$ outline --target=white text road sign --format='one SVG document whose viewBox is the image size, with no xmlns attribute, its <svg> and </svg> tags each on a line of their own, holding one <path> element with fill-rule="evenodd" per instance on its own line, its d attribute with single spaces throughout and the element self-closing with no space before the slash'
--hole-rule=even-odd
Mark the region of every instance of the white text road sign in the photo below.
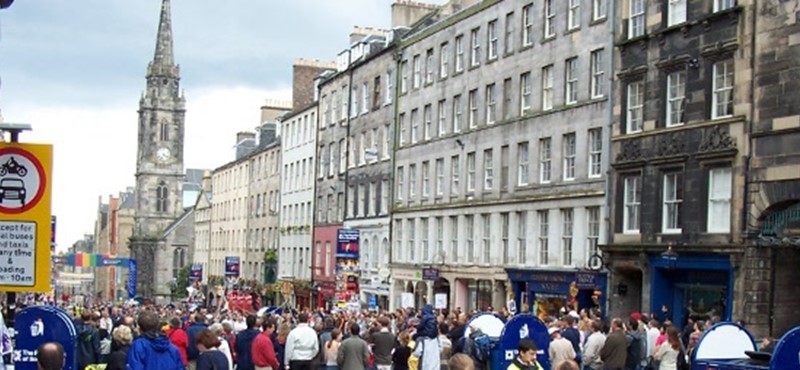
<svg viewBox="0 0 800 370">
<path fill-rule="evenodd" d="M 0 221 L 0 285 L 19 286 L 33 287 L 36 269 L 35 262 L 35 257 L 36 253 L 35 246 L 37 228 L 35 222 L 14 222 Z"/>
</svg>

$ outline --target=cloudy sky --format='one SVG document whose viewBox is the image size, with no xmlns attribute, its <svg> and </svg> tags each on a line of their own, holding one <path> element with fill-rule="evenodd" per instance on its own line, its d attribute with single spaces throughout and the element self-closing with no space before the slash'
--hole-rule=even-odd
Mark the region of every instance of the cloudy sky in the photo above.
<svg viewBox="0 0 800 370">
<path fill-rule="evenodd" d="M 18 0 L 8 9 L 0 11 L 0 108 L 6 122 L 30 123 L 35 130 L 20 137 L 25 142 L 50 143 L 54 145 L 53 214 L 58 216 L 57 242 L 61 251 L 92 230 L 99 198 L 115 194 L 134 184 L 138 100 L 145 86 L 144 76 L 147 64 L 153 57 L 161 0 L 47 0 Z M 215 168 L 231 160 L 235 132 L 253 129 L 259 122 L 259 108 L 267 98 L 291 100 L 291 63 L 296 58 L 334 60 L 337 53 L 348 46 L 348 35 L 354 26 L 389 27 L 391 0 L 237 0 L 228 2 L 213 0 L 171 0 L 175 57 L 181 68 L 182 87 L 187 97 L 185 163 L 186 168 Z"/>
</svg>

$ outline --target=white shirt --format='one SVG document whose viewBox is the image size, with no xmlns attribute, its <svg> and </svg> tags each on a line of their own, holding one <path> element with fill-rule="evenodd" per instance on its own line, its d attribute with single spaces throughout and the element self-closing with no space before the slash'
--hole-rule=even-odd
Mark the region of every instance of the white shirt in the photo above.
<svg viewBox="0 0 800 370">
<path fill-rule="evenodd" d="M 659 329 L 652 327 L 647 330 L 647 356 L 654 356 L 657 350 L 656 345 L 657 340 L 660 334 Z"/>
<path fill-rule="evenodd" d="M 110 335 L 113 325 L 113 323 L 110 317 L 104 317 L 100 319 L 98 324 L 99 328 L 100 329 L 104 329 L 109 332 Z"/>
<path fill-rule="evenodd" d="M 317 354 L 319 349 L 317 332 L 306 323 L 300 323 L 297 327 L 290 332 L 287 338 L 285 348 L 285 365 L 289 366 L 291 360 L 313 360 Z"/>
</svg>

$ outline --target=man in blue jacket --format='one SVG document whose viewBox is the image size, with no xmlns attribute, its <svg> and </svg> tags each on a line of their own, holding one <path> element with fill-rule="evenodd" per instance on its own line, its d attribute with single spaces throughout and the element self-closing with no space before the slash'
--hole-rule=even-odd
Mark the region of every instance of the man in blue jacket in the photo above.
<svg viewBox="0 0 800 370">
<path fill-rule="evenodd" d="M 256 316 L 252 315 L 248 315 L 246 318 L 247 329 L 239 333 L 236 338 L 235 348 L 237 355 L 237 370 L 254 370 L 255 366 L 252 360 L 252 352 L 251 350 L 253 341 L 260 331 L 256 329 Z"/>
<path fill-rule="evenodd" d="M 197 357 L 199 356 L 199 351 L 196 342 L 196 335 L 201 331 L 208 328 L 205 316 L 199 312 L 194 313 L 194 320 L 185 331 L 188 337 L 187 358 L 188 362 L 187 365 L 187 369 L 191 370 L 195 369 Z"/>
<path fill-rule="evenodd" d="M 154 312 L 147 310 L 140 314 L 138 320 L 139 329 L 141 334 L 131 345 L 127 359 L 127 370 L 148 370 L 152 369 L 163 370 L 184 370 L 182 358 L 176 347 L 171 344 L 167 338 L 159 328 L 159 318 Z"/>
</svg>

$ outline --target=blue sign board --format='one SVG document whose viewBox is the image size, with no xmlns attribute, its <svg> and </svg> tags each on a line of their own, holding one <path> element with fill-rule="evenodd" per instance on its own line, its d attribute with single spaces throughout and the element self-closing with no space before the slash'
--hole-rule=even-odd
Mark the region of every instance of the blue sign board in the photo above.
<svg viewBox="0 0 800 370">
<path fill-rule="evenodd" d="M 203 268 L 202 264 L 192 264 L 190 268 L 189 276 L 189 280 L 192 281 L 198 281 L 202 280 L 203 274 Z"/>
<path fill-rule="evenodd" d="M 536 343 L 537 349 L 537 361 L 545 369 L 550 369 L 550 364 L 548 351 L 549 347 L 550 339 L 546 325 L 537 317 L 531 314 L 519 314 L 510 319 L 505 325 L 499 341 L 497 350 L 500 358 L 496 360 L 501 362 L 498 367 L 493 363 L 492 367 L 495 369 L 506 369 L 518 354 L 518 349 L 519 343 L 522 338 L 530 338 Z"/>
<path fill-rule="evenodd" d="M 20 311 L 15 318 L 15 346 L 13 354 L 14 368 L 18 370 L 38 370 L 36 356 L 38 347 L 47 342 L 58 342 L 63 346 L 65 353 L 65 370 L 77 370 L 77 332 L 71 317 L 61 309 L 51 306 L 31 306 Z"/>
<path fill-rule="evenodd" d="M 353 229 L 337 229 L 337 241 L 336 258 L 344 258 L 359 259 L 359 244 L 360 234 L 359 230 Z"/>
<path fill-rule="evenodd" d="M 422 271 L 422 279 L 428 281 L 435 281 L 439 279 L 439 275 L 440 273 L 439 269 L 431 268 L 423 268 Z"/>
<path fill-rule="evenodd" d="M 129 267 L 127 283 L 128 299 L 132 299 L 136 296 L 137 282 L 137 264 L 136 260 L 130 259 L 128 262 L 128 267 Z"/>
<path fill-rule="evenodd" d="M 240 273 L 240 258 L 237 256 L 225 256 L 225 276 L 239 277 Z"/>
</svg>

